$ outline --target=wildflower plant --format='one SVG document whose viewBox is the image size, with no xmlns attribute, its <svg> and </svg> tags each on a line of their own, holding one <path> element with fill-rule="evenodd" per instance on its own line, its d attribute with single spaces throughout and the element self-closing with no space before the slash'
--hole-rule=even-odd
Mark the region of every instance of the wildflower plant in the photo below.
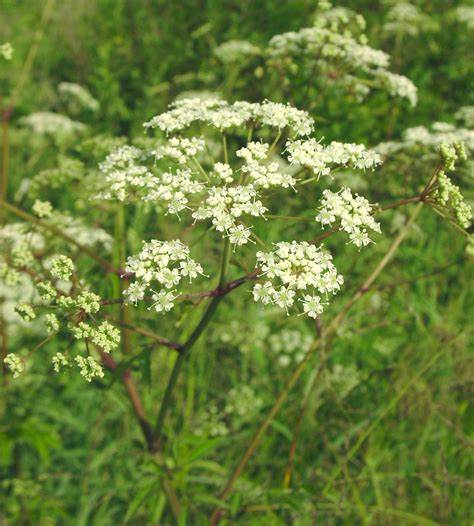
<svg viewBox="0 0 474 526">
<path fill-rule="evenodd" d="M 340 231 L 347 233 L 350 242 L 360 249 L 367 246 L 382 230 L 375 216 L 379 208 L 346 187 L 330 189 L 335 183 L 333 175 L 336 170 L 353 170 L 370 173 L 380 167 L 383 159 L 379 153 L 360 144 L 325 141 L 315 134 L 315 123 L 308 113 L 289 105 L 266 100 L 260 103 L 241 101 L 231 103 L 216 97 L 179 99 L 165 112 L 157 115 L 143 125 L 145 129 L 156 133 L 141 146 L 124 144 L 111 150 L 99 166 L 102 190 L 89 199 L 120 206 L 145 206 L 154 208 L 185 231 L 202 223 L 207 233 L 220 240 L 223 247 L 217 288 L 208 292 L 185 290 L 195 281 L 200 282 L 211 279 L 212 264 L 194 258 L 191 247 L 180 239 L 143 241 L 139 252 L 123 260 L 123 269 L 115 269 L 79 242 L 81 238 L 67 230 L 67 221 L 61 234 L 74 242 L 122 281 L 120 302 L 128 309 L 143 304 L 156 315 L 165 315 L 181 302 L 208 296 L 213 298 L 196 328 L 184 345 L 162 341 L 180 351 L 159 415 L 161 427 L 182 361 L 210 321 L 220 298 L 248 281 L 255 281 L 251 296 L 260 304 L 277 307 L 287 314 L 303 315 L 309 319 L 318 319 L 344 284 L 344 278 L 338 270 L 330 252 L 314 235 L 290 241 L 260 237 L 255 230 L 285 218 L 274 208 L 279 196 L 296 195 L 303 189 L 311 188 L 320 201 L 313 204 L 310 232 L 330 227 L 321 237 Z M 56 373 L 74 365 L 88 382 L 103 378 L 103 368 L 91 352 L 99 358 L 116 351 L 120 343 L 120 330 L 101 316 L 103 309 L 118 300 L 103 298 L 86 286 L 69 257 L 60 254 L 38 264 L 27 243 L 12 250 L 9 262 L 13 270 L 29 269 L 40 304 L 20 302 L 15 310 L 26 321 L 33 321 L 40 311 L 45 312 L 44 327 L 51 336 L 65 328 L 75 340 L 85 342 L 86 355 L 54 355 L 52 364 Z M 418 199 L 452 215 L 462 229 L 470 223 L 470 212 L 457 187 L 446 176 L 466 154 L 460 142 L 451 146 L 444 144 L 440 148 L 443 170 L 437 170 Z M 41 227 L 55 231 L 54 223 L 63 218 L 49 202 L 37 199 L 31 208 Z M 254 261 L 252 273 L 229 282 L 229 266 L 242 254 Z M 105 234 L 88 236 L 88 245 L 107 240 Z M 468 132 L 461 132 L 462 138 L 469 138 Z"/>
<path fill-rule="evenodd" d="M 385 52 L 370 46 L 365 32 L 366 22 L 362 15 L 347 8 L 335 7 L 329 2 L 320 1 L 314 15 L 313 25 L 298 30 L 275 35 L 261 48 L 244 41 L 230 41 L 221 43 L 214 51 L 223 63 L 245 66 L 254 58 L 256 77 L 263 77 L 273 93 L 277 90 L 282 90 L 285 96 L 303 97 L 295 101 L 310 106 L 311 111 L 316 108 L 318 91 L 343 90 L 361 103 L 373 90 L 382 90 L 390 96 L 407 100 L 410 106 L 414 107 L 417 103 L 417 88 L 408 78 L 390 70 L 390 56 Z M 424 19 L 420 14 L 416 20 L 420 25 Z M 301 90 L 293 89 L 297 86 L 306 86 Z M 312 89 L 315 97 L 308 97 Z M 388 23 L 389 30 L 393 26 Z"/>
<path fill-rule="evenodd" d="M 0 246 L 0 287 L 3 342 L 15 332 L 5 332 L 6 302 L 12 305 L 11 327 L 35 327 L 28 336 L 40 337 L 27 353 L 1 351 L 2 363 L 14 378 L 26 375 L 31 354 L 47 353 L 51 376 L 77 374 L 87 383 L 107 387 L 118 380 L 123 384 L 148 451 L 156 465 L 176 521 L 180 520 L 171 466 L 180 450 L 178 426 L 192 426 L 192 440 L 240 436 L 259 415 L 267 415 L 221 493 L 210 522 L 217 525 L 225 499 L 294 385 L 321 346 L 318 368 L 322 368 L 345 315 L 370 289 L 412 227 L 422 206 L 431 208 L 464 234 L 471 225 L 472 211 L 460 189 L 465 168 L 474 149 L 471 107 L 465 107 L 456 115 L 464 124 L 437 123 L 408 129 L 399 140 L 389 140 L 375 147 L 325 138 L 313 113 L 329 89 L 364 101 L 374 89 L 407 100 L 412 108 L 417 104 L 417 89 L 409 79 L 391 70 L 390 55 L 369 45 L 362 16 L 321 0 L 312 26 L 276 35 L 261 47 L 240 39 L 223 42 L 212 53 L 230 79 L 224 93 L 229 96 L 236 72 L 253 64 L 263 92 L 276 93 L 273 99 L 253 97 L 254 103 L 214 94 L 179 98 L 143 124 L 143 137 L 91 136 L 87 118 L 98 118 L 100 105 L 87 88 L 65 81 L 58 86 L 59 98 L 74 118 L 52 111 L 35 112 L 18 120 L 19 127 L 58 151 L 54 166 L 40 168 L 8 201 L 6 175 L 2 167 Z M 259 378 L 230 389 L 194 412 L 189 402 L 183 418 L 179 411 L 171 412 L 182 370 L 191 353 L 205 337 L 207 342 L 219 342 L 218 375 L 224 370 L 226 357 L 238 349 L 247 361 L 262 352 L 283 372 L 290 370 L 289 380 L 271 405 L 266 403 Z M 387 235 L 383 212 L 415 204 L 412 215 L 359 289 L 352 284 L 351 261 L 370 261 L 381 249 L 373 246 Z M 326 382 L 342 403 L 362 381 L 357 366 L 335 364 L 328 372 Z M 418 25 L 408 36 L 415 37 L 428 22 L 419 10 L 403 4 L 391 8 L 384 30 L 389 36 L 400 35 L 409 19 Z M 175 354 L 160 371 L 159 403 L 155 405 L 150 395 L 143 404 L 134 376 L 149 385 L 158 368 L 151 357 L 157 347 Z M 385 177 L 407 165 L 416 174 L 395 202 L 379 204 L 394 178 Z M 219 315 L 222 301 L 239 289 L 245 326 L 232 311 L 232 320 L 218 330 L 211 325 Z M 354 173 L 365 181 L 367 194 L 348 184 Z M 63 211 L 64 194 L 73 189 L 74 203 Z M 11 48 L 3 44 L 0 57 L 11 59 Z M 305 330 L 287 328 L 289 318 Z M 7 222 L 10 214 L 22 222 Z M 400 190 L 399 178 L 393 188 Z"/>
</svg>

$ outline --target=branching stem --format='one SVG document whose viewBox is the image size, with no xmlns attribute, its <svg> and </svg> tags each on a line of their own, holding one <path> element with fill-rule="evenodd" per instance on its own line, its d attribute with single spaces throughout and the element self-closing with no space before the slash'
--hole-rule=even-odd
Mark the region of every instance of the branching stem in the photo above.
<svg viewBox="0 0 474 526">
<path fill-rule="evenodd" d="M 232 491 L 236 482 L 250 459 L 253 455 L 266 431 L 286 400 L 291 390 L 298 380 L 306 368 L 312 357 L 319 347 L 320 340 L 316 339 L 308 351 L 304 359 L 295 369 L 264 420 L 257 430 L 252 439 L 244 454 L 229 478 L 219 496 L 221 501 L 225 501 Z M 336 317 L 330 323 L 325 332 L 325 337 L 332 335 L 340 325 L 347 313 L 351 308 L 370 288 L 382 271 L 392 258 L 411 228 L 423 205 L 419 203 L 406 225 L 398 235 L 383 258 L 369 276 L 344 306 Z M 224 511 L 218 506 L 214 510 L 211 516 L 210 521 L 211 526 L 217 526 Z"/>
</svg>

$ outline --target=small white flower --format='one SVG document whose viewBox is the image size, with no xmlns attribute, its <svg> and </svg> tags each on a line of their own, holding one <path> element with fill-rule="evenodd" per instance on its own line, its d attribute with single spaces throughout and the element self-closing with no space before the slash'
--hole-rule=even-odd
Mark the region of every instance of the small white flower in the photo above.
<svg viewBox="0 0 474 526">
<path fill-rule="evenodd" d="M 318 296 L 305 295 L 303 298 L 303 305 L 304 313 L 310 317 L 316 319 L 318 315 L 322 313 L 324 309 L 323 303 L 321 303 L 321 298 Z"/>
<path fill-rule="evenodd" d="M 154 308 L 158 312 L 168 312 L 173 308 L 174 304 L 175 297 L 172 292 L 161 291 L 152 295 L 153 302 L 154 302 L 150 308 Z"/>
<path fill-rule="evenodd" d="M 371 241 L 367 232 L 367 228 L 376 232 L 380 233 L 380 225 L 375 220 L 373 216 L 373 206 L 363 197 L 353 193 L 347 188 L 343 188 L 337 193 L 327 190 L 324 191 L 319 212 L 315 219 L 323 225 L 331 225 L 339 218 L 341 229 L 349 234 L 350 241 L 358 247 L 366 246 Z"/>
<path fill-rule="evenodd" d="M 237 226 L 229 228 L 229 241 L 235 246 L 233 247 L 240 246 L 246 244 L 250 240 L 251 232 L 250 228 L 247 228 L 242 225 L 237 225 Z"/>
</svg>

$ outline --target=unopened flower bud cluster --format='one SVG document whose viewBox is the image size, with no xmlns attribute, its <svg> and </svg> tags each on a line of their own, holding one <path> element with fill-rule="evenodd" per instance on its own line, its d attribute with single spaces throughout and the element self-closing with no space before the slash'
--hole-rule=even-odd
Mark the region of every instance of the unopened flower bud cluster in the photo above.
<svg viewBox="0 0 474 526">
<path fill-rule="evenodd" d="M 466 160 L 466 153 L 462 143 L 449 144 L 445 143 L 440 146 L 440 153 L 443 164 L 443 169 L 438 172 L 436 180 L 437 184 L 434 196 L 436 203 L 447 210 L 454 215 L 456 221 L 462 228 L 467 229 L 471 225 L 472 219 L 472 209 L 465 201 L 458 186 L 454 184 L 448 176 L 446 172 L 454 172 L 457 160 Z"/>
<path fill-rule="evenodd" d="M 108 321 L 96 322 L 93 316 L 97 314 L 101 307 L 101 298 L 96 294 L 84 288 L 73 288 L 73 294 L 65 294 L 59 287 L 63 287 L 72 279 L 75 268 L 71 259 L 63 255 L 59 255 L 52 258 L 49 268 L 51 280 L 38 281 L 35 285 L 37 294 L 43 303 L 37 308 L 43 310 L 49 307 L 54 310 L 45 314 L 44 323 L 49 334 L 55 334 L 60 330 L 62 321 L 69 319 L 67 326 L 74 338 L 87 341 L 93 344 L 103 352 L 109 353 L 118 347 L 120 340 L 120 331 Z M 75 364 L 82 376 L 89 382 L 94 378 L 102 378 L 104 374 L 101 365 L 91 356 L 83 357 L 79 355 L 75 356 L 72 362 L 62 353 L 56 353 L 52 360 L 53 369 L 58 373 L 67 365 Z M 31 304 L 20 302 L 15 309 L 24 321 L 30 322 L 37 317 L 37 313 Z M 10 363 L 11 367 L 18 369 L 21 365 L 17 360 Z M 78 317 L 83 320 L 88 321 L 77 321 Z"/>
<path fill-rule="evenodd" d="M 222 43 L 213 50 L 214 54 L 223 64 L 242 63 L 248 58 L 259 55 L 261 52 L 260 48 L 247 41 L 241 40 L 230 40 Z"/>
<path fill-rule="evenodd" d="M 17 378 L 25 369 L 25 363 L 17 354 L 13 353 L 8 353 L 4 359 L 4 363 L 12 373 L 13 378 Z"/>
<path fill-rule="evenodd" d="M 8 42 L 7 42 L 0 45 L 0 56 L 4 58 L 5 60 L 9 61 L 12 59 L 13 55 L 13 49 L 12 45 Z"/>
</svg>

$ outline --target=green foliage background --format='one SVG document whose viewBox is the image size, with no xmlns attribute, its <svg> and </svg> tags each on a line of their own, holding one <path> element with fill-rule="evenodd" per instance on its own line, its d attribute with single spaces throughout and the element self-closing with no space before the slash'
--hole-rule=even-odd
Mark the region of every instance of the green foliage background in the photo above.
<svg viewBox="0 0 474 526">
<path fill-rule="evenodd" d="M 302 399 L 312 384 L 312 372 L 319 367 L 320 357 L 293 391 L 236 488 L 224 523 L 244 525 L 339 525 L 472 524 L 472 405 L 473 358 L 469 348 L 472 313 L 471 272 L 465 253 L 465 240 L 428 210 L 423 210 L 416 228 L 382 276 L 377 287 L 349 315 L 331 345 L 331 356 L 323 366 L 323 376 L 337 365 L 357 368 L 359 382 L 345 395 L 321 379 L 313 388 L 302 423 L 291 487 L 283 488 L 283 478 Z M 87 122 L 95 134 L 129 136 L 142 134 L 141 123 L 163 110 L 181 91 L 225 89 L 225 75 L 211 52 L 217 43 L 234 38 L 262 44 L 275 34 L 308 26 L 316 4 L 309 0 L 180 0 L 176 2 L 146 0 L 56 0 L 30 76 L 19 97 L 12 123 L 32 112 L 58 109 L 56 86 L 63 80 L 86 85 L 101 104 L 100 115 Z M 49 361 L 37 353 L 27 378 L 4 383 L 0 403 L 0 525 L 140 525 L 173 524 L 161 486 L 162 467 L 147 453 L 120 384 L 112 379 L 88 386 L 78 377 L 52 375 Z M 216 320 L 191 357 L 178 390 L 176 404 L 181 414 L 170 428 L 169 460 L 176 488 L 187 508 L 181 524 L 206 525 L 220 489 L 277 393 L 282 389 L 290 371 L 277 368 L 257 324 L 263 324 L 272 335 L 288 320 L 273 314 L 265 317 L 248 299 L 249 292 L 242 290 L 225 301 Z M 350 7 L 367 17 L 369 43 L 390 53 L 401 71 L 419 88 L 419 104 L 414 110 L 402 105 L 391 122 L 392 100 L 376 95 L 363 106 L 341 97 L 319 101 L 320 133 L 328 138 L 372 144 L 401 134 L 407 127 L 439 121 L 452 122 L 454 112 L 462 105 L 473 104 L 472 32 L 449 21 L 450 11 L 461 3 L 454 0 L 421 0 L 415 3 L 429 16 L 434 27 L 399 46 L 384 37 L 381 30 L 388 5 L 374 0 L 342 0 L 337 4 Z M 13 65 L 2 65 L 0 91 L 7 94 L 14 86 L 35 34 L 45 2 L 37 0 L 4 0 L 0 8 L 0 42 L 10 41 L 15 49 Z M 264 403 L 252 420 L 234 424 L 235 431 L 220 439 L 195 435 L 201 412 L 213 400 L 222 407 L 231 388 L 249 383 Z M 35 148 L 18 128 L 11 131 L 10 197 L 17 195 L 23 181 L 56 164 L 56 152 L 45 150 L 32 164 Z M 142 352 L 133 365 L 142 382 L 145 407 L 151 414 L 164 388 L 172 358 L 168 351 Z M 381 237 L 370 250 L 337 261 L 343 275 L 350 275 L 344 294 L 324 315 L 322 325 L 333 316 L 386 251 L 393 235 Z M 89 208 L 73 182 L 69 189 L 42 189 L 40 195 L 62 210 L 76 210 L 93 225 L 102 222 L 100 210 Z M 144 239 L 173 228 L 158 217 L 136 210 L 127 217 L 130 253 Z M 393 173 L 388 180 L 366 181 L 367 194 L 379 201 L 405 195 L 400 174 Z M 252 71 L 247 71 L 230 89 L 229 97 L 253 101 L 267 95 Z M 383 219 L 383 232 L 393 233 L 406 211 L 402 209 Z M 311 193 L 281 205 L 285 211 L 312 201 Z M 37 335 L 26 333 L 13 345 L 35 347 Z M 70 147 L 68 152 L 92 166 L 97 160 Z M 287 322 L 301 332 L 315 331 L 299 319 Z M 184 327 L 192 314 L 184 311 L 173 329 Z M 329 242 L 335 254 L 348 250 L 342 241 Z M 147 327 L 165 331 L 148 315 Z M 206 239 L 198 250 L 215 250 Z M 51 352 L 64 346 L 66 342 L 50 343 Z M 18 201 L 26 208 L 32 205 L 27 196 Z M 105 291 L 117 285 L 105 281 L 100 286 Z M 308 227 L 291 227 L 296 235 Z M 279 239 L 277 230 L 268 237 Z M 104 224 L 112 233 L 113 223 Z"/>
</svg>

